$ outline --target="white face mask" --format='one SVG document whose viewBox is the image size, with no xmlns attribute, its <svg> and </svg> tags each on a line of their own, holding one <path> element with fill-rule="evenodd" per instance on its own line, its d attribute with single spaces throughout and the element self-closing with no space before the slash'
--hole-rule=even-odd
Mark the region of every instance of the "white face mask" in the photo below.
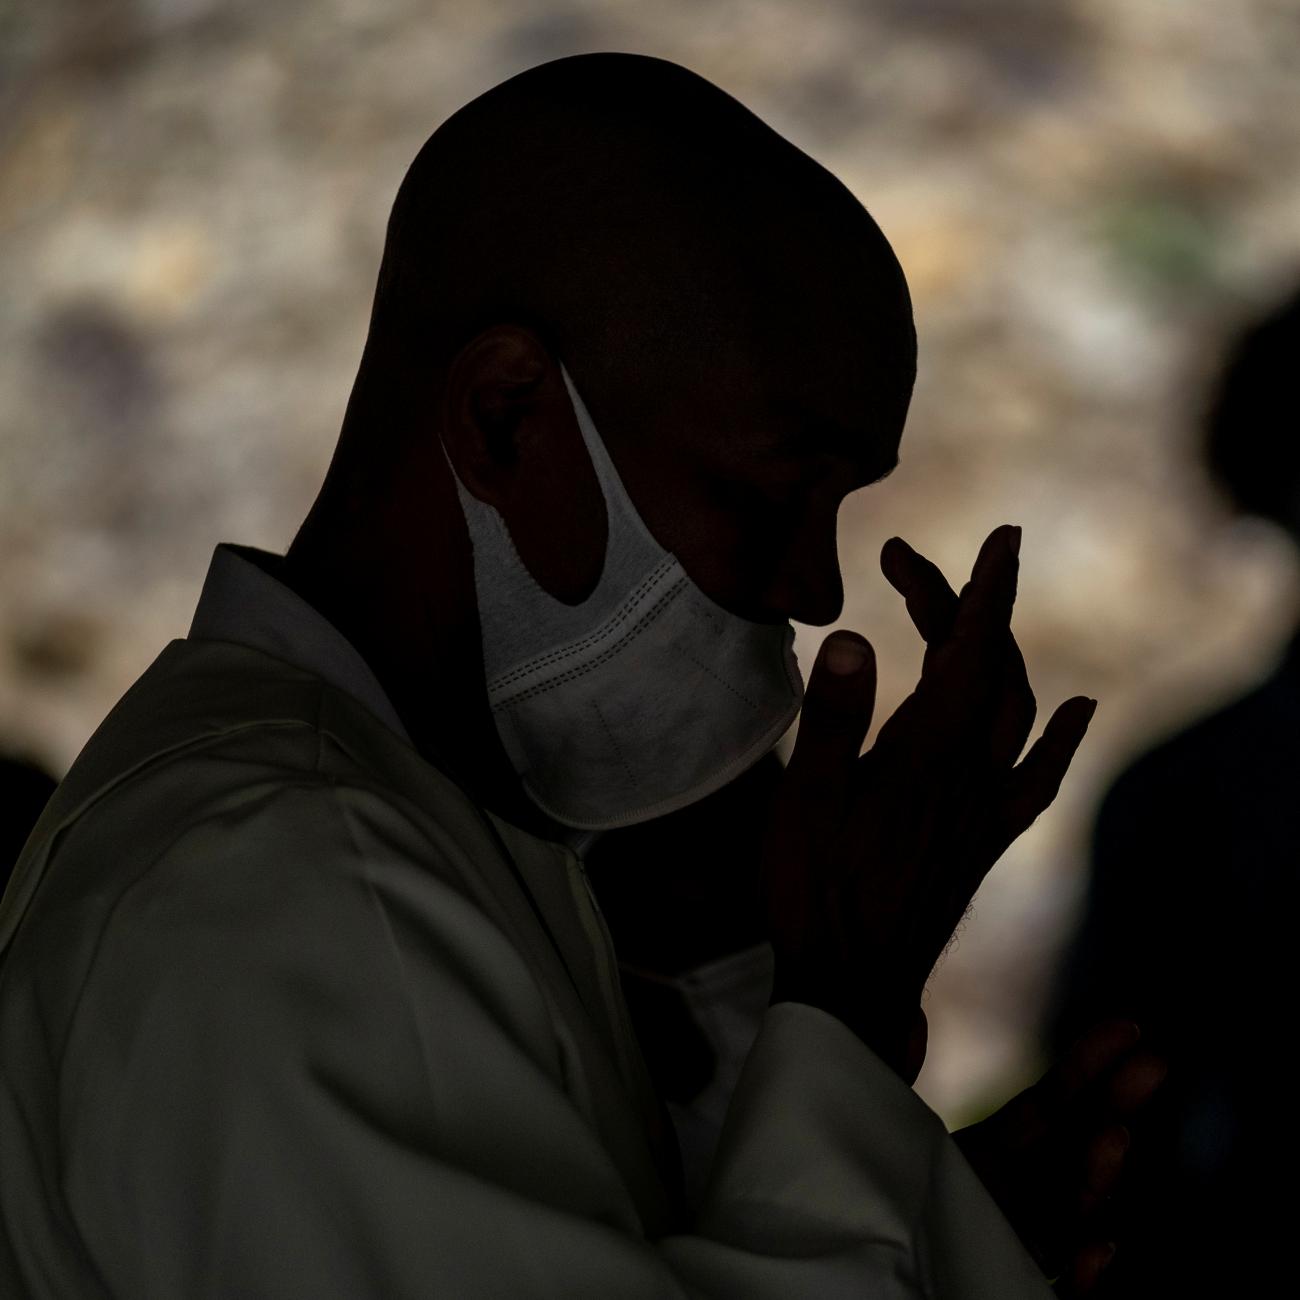
<svg viewBox="0 0 1300 1300">
<path fill-rule="evenodd" d="M 593 593 L 578 605 L 567 605 L 544 591 L 524 568 L 499 511 L 471 495 L 452 470 L 470 535 L 488 696 L 499 737 L 530 799 L 556 822 L 580 829 L 609 829 L 655 818 L 700 800 L 736 777 L 770 750 L 796 717 L 804 688 L 793 649 L 794 631 L 790 624 L 760 624 L 733 615 L 708 598 L 655 540 L 632 505 L 568 372 L 560 368 L 605 499 L 609 532 L 603 570 Z"/>
</svg>

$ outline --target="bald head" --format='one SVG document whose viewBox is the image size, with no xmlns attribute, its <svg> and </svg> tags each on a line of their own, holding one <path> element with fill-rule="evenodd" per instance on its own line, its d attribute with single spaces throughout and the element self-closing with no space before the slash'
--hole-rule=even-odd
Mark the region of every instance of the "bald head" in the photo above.
<svg viewBox="0 0 1300 1300">
<path fill-rule="evenodd" d="M 289 551 L 284 578 L 346 634 L 377 674 L 418 746 L 471 786 L 487 792 L 514 780 L 490 719 L 483 673 L 472 550 L 448 460 L 466 491 L 499 512 L 523 567 L 554 599 L 577 605 L 594 589 L 606 556 L 606 506 L 559 368 L 566 366 L 641 520 L 704 594 L 728 611 L 757 622 L 832 622 L 842 605 L 835 518 L 843 497 L 892 470 L 915 377 L 916 342 L 905 278 L 882 232 L 842 183 L 723 91 L 678 65 L 639 55 L 602 53 L 555 60 L 505 81 L 453 114 L 424 145 L 406 173 L 393 204 L 366 346 L 327 480 Z"/>
<path fill-rule="evenodd" d="M 860 372 L 914 373 L 915 343 L 905 282 L 888 243 L 864 208 L 834 176 L 719 88 L 677 64 L 640 55 L 601 52 L 560 59 L 527 70 L 484 93 L 447 119 L 419 151 L 399 188 L 389 223 L 365 366 L 398 366 L 439 386 L 450 357 L 480 330 L 504 319 L 528 325 L 566 362 L 600 423 L 601 415 L 654 422 L 656 413 L 745 382 L 778 366 L 801 374 L 820 364 L 839 374 L 847 356 Z"/>
</svg>

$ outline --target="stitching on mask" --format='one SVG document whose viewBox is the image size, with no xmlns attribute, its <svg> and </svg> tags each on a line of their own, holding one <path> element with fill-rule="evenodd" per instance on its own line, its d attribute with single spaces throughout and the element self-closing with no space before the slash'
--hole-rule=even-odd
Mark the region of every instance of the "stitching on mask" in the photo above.
<svg viewBox="0 0 1300 1300">
<path fill-rule="evenodd" d="M 605 733 L 607 739 L 612 749 L 617 756 L 632 789 L 639 794 L 640 787 L 618 743 L 614 733 L 599 707 L 598 703 L 594 700 L 589 702 L 598 719 Z"/>
<path fill-rule="evenodd" d="M 584 677 L 619 652 L 620 647 L 637 636 L 655 615 L 680 589 L 685 580 L 673 584 L 628 630 L 627 636 L 621 637 L 603 653 L 586 663 L 562 673 L 548 681 L 544 681 L 510 698 L 509 705 L 515 705 L 537 695 L 542 695 L 567 681 L 574 681 L 580 677 Z M 554 654 L 546 658 L 555 658 Z M 537 660 L 540 664 L 546 660 Z"/>
<path fill-rule="evenodd" d="M 491 683 L 494 690 L 500 690 L 542 668 L 550 666 L 578 654 L 611 635 L 636 612 L 637 605 L 674 565 L 674 559 L 670 556 L 657 567 L 630 595 L 619 612 L 614 618 L 580 641 L 550 652 L 515 669 Z"/>
<path fill-rule="evenodd" d="M 705 663 L 682 650 L 681 659 L 689 659 L 701 672 L 705 672 L 721 686 L 725 686 L 737 699 L 741 699 L 751 708 L 757 710 L 758 706 L 748 695 L 742 694 L 728 681 L 721 677 Z"/>
</svg>

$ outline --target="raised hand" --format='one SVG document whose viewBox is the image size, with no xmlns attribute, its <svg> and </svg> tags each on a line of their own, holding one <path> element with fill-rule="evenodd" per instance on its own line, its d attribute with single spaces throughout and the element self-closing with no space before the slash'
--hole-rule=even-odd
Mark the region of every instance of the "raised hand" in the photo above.
<svg viewBox="0 0 1300 1300">
<path fill-rule="evenodd" d="M 984 877 L 1012 841 L 1052 802 L 1095 709 L 1095 701 L 1077 696 L 1060 705 L 1022 761 L 1016 764 L 1037 711 L 1009 626 L 1018 573 L 1017 529 L 1002 527 L 988 535 L 961 595 L 954 595 L 936 568 L 896 539 L 886 546 L 881 569 L 902 594 L 927 647 L 919 685 L 884 724 L 871 751 L 859 754 L 875 707 L 875 659 L 869 642 L 850 632 L 828 636 L 811 674 L 798 739 L 775 803 L 762 865 L 763 890 L 776 963 L 772 1001 L 797 1000 L 821 1007 L 842 1019 L 911 1083 L 925 1042 L 920 998 L 925 982 Z"/>
</svg>

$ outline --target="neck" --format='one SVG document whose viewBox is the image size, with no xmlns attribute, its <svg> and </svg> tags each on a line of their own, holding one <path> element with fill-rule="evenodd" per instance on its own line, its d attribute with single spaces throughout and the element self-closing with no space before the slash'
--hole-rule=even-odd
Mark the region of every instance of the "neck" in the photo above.
<svg viewBox="0 0 1300 1300">
<path fill-rule="evenodd" d="M 542 838 L 557 839 L 563 832 L 530 803 L 498 739 L 487 699 L 468 539 L 458 512 L 459 538 L 448 528 L 438 537 L 430 519 L 452 519 L 445 511 L 403 508 L 402 493 L 384 494 L 382 510 L 339 509 L 324 491 L 287 552 L 281 579 L 336 627 L 360 653 L 384 689 L 420 755 L 461 787 L 479 806 Z M 425 475 L 407 482 L 429 482 Z"/>
</svg>

